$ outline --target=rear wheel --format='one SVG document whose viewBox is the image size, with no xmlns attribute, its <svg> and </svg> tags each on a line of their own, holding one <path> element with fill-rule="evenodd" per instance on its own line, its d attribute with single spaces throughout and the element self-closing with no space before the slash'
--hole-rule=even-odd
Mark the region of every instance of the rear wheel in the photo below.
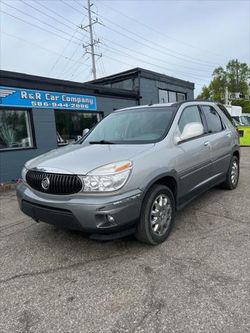
<svg viewBox="0 0 250 333">
<path fill-rule="evenodd" d="M 227 171 L 226 181 L 222 184 L 223 188 L 231 190 L 235 189 L 237 187 L 239 178 L 239 161 L 237 157 L 238 156 L 233 156 L 231 160 L 228 172 Z"/>
<path fill-rule="evenodd" d="M 137 230 L 135 235 L 137 239 L 141 241 L 152 245 L 156 245 L 163 242 L 168 236 L 170 232 L 174 222 L 175 210 L 175 202 L 172 191 L 168 187 L 164 185 L 156 184 L 151 187 L 145 197 L 143 202 L 141 214 L 139 224 L 138 222 Z"/>
</svg>

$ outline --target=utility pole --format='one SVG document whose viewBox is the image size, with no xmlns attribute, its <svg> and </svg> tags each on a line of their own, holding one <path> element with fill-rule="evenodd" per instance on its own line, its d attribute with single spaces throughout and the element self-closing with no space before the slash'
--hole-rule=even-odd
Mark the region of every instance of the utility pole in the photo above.
<svg viewBox="0 0 250 333">
<path fill-rule="evenodd" d="M 87 7 L 88 8 L 84 7 L 88 12 L 88 25 L 83 27 L 81 24 L 80 28 L 82 29 L 88 32 L 89 32 L 90 40 L 89 44 L 83 45 L 84 50 L 85 48 L 85 53 L 87 53 L 91 55 L 92 67 L 92 72 L 94 81 L 97 77 L 96 69 L 96 65 L 95 60 L 96 62 L 96 56 L 101 58 L 102 54 L 96 54 L 95 51 L 95 45 L 99 44 L 100 43 L 99 39 L 97 40 L 94 39 L 93 32 L 93 25 L 97 23 L 99 23 L 98 18 L 97 18 L 93 20 L 92 17 L 92 13 L 91 8 L 93 5 L 90 0 L 87 0 Z M 90 51 L 89 49 L 90 47 Z"/>
<path fill-rule="evenodd" d="M 92 3 L 91 5 L 90 0 L 88 0 L 88 12 L 89 24 L 90 40 L 91 52 L 92 64 L 92 68 L 93 78 L 96 79 L 96 70 L 95 61 L 94 44 L 93 33 L 92 24 L 91 9 Z"/>
<path fill-rule="evenodd" d="M 225 104 L 228 105 L 229 103 L 229 96 L 228 87 L 227 86 L 225 87 L 224 100 Z"/>
</svg>

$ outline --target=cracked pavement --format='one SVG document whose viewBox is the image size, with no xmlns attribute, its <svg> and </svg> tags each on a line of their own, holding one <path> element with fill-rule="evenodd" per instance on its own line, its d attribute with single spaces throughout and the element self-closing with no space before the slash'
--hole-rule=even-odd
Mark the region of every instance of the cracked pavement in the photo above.
<svg viewBox="0 0 250 333">
<path fill-rule="evenodd" d="M 136 332 L 186 332 L 212 332 L 241 333 L 250 332 L 250 148 L 242 148 L 241 174 L 238 188 L 232 192 L 215 188 L 198 198 L 177 214 L 176 223 L 172 233 L 167 241 L 159 246 L 153 247 L 139 243 L 131 237 L 115 241 L 103 242 L 90 240 L 85 234 L 56 228 L 44 223 L 37 224 L 19 211 L 14 191 L 0 195 L 0 333 L 25 332 L 106 332 Z"/>
</svg>

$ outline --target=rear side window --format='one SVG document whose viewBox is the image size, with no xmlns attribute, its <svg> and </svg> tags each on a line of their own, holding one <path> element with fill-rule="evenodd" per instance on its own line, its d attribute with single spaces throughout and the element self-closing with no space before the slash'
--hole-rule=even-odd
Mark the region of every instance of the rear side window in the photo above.
<svg viewBox="0 0 250 333">
<path fill-rule="evenodd" d="M 202 106 L 202 108 L 204 112 L 207 123 L 209 133 L 214 133 L 222 131 L 224 128 L 222 121 L 219 115 L 215 109 L 211 106 Z"/>
<path fill-rule="evenodd" d="M 178 124 L 180 132 L 181 133 L 182 133 L 185 126 L 186 125 L 189 123 L 193 123 L 193 122 L 197 123 L 197 122 L 202 124 L 203 126 L 199 110 L 197 106 L 188 106 L 190 107 L 186 107 L 182 113 Z"/>
</svg>

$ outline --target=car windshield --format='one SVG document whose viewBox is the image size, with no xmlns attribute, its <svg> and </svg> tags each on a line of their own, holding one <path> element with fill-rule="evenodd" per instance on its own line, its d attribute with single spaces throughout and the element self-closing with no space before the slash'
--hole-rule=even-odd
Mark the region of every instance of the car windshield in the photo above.
<svg viewBox="0 0 250 333">
<path fill-rule="evenodd" d="M 106 144 L 139 143 L 148 143 L 158 141 L 167 134 L 173 118 L 176 108 L 174 107 L 170 106 L 168 107 L 157 107 L 133 109 L 115 112 L 103 119 L 80 143 L 99 144 Z"/>
<path fill-rule="evenodd" d="M 241 115 L 240 120 L 243 125 L 249 126 L 250 124 L 250 117 L 246 116 L 242 116 Z"/>
</svg>

